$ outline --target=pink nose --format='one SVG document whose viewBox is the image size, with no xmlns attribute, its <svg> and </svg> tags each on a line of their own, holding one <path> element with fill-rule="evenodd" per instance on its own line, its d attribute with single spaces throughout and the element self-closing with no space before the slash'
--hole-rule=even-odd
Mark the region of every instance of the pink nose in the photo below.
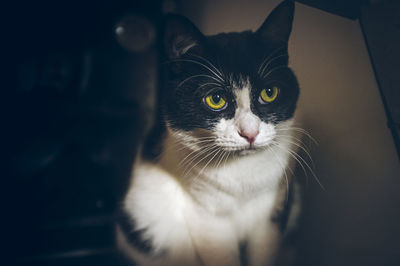
<svg viewBox="0 0 400 266">
<path fill-rule="evenodd" d="M 244 138 L 251 144 L 253 144 L 257 135 L 259 134 L 259 133 L 258 129 L 257 131 L 249 131 L 243 130 L 239 132 L 238 132 L 240 136 Z"/>
</svg>

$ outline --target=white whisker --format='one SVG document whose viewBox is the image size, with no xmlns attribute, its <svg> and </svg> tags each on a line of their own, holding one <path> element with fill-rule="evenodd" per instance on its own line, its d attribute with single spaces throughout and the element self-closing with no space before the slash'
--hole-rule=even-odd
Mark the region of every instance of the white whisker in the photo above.
<svg viewBox="0 0 400 266">
<path fill-rule="evenodd" d="M 305 152 L 307 156 L 310 160 L 313 166 L 314 166 L 314 162 L 310 153 L 307 149 L 305 149 L 307 148 L 300 144 L 304 144 L 300 140 L 292 136 L 288 135 L 277 135 L 277 137 L 283 137 L 285 138 L 284 142 L 285 141 L 293 145 L 294 145 Z M 293 141 L 289 139 L 287 139 L 291 137 L 298 141 L 299 142 Z"/>
<path fill-rule="evenodd" d="M 264 79 L 265 79 L 273 72 L 280 69 L 287 68 L 289 68 L 285 65 L 280 65 L 282 66 L 278 66 L 274 68 L 273 68 L 267 72 L 264 76 L 261 77 Z"/>
<path fill-rule="evenodd" d="M 281 130 L 291 130 L 296 131 L 302 133 L 308 137 L 317 145 L 318 145 L 318 142 L 313 138 L 309 132 L 302 128 L 291 126 L 289 127 L 283 127 L 278 129 Z"/>
<path fill-rule="evenodd" d="M 279 158 L 277 154 L 275 152 L 273 148 L 274 147 L 269 147 L 272 149 L 270 149 L 272 153 L 273 153 L 279 164 L 281 168 L 284 173 L 286 182 L 286 190 L 287 192 L 286 195 L 288 201 L 289 189 L 289 180 L 286 172 L 285 167 L 282 162 Z"/>
<path fill-rule="evenodd" d="M 210 147 L 212 148 L 206 151 L 212 151 L 206 155 L 206 156 L 202 158 L 197 162 L 193 165 L 192 166 L 189 170 L 185 171 L 187 170 L 185 168 L 183 175 L 185 179 L 187 175 L 188 174 L 200 163 L 205 159 L 210 156 L 214 154 L 214 152 L 218 150 L 219 149 L 214 146 L 212 147 Z M 213 147 L 214 149 L 214 150 L 212 149 Z"/>
<path fill-rule="evenodd" d="M 204 61 L 209 64 L 209 66 L 213 68 L 215 71 L 219 73 L 221 77 L 223 76 L 222 72 L 216 67 L 211 62 L 205 58 L 198 55 L 190 54 L 188 55 L 195 57 L 196 57 Z"/>
<path fill-rule="evenodd" d="M 325 190 L 324 186 L 321 183 L 319 179 L 316 175 L 315 173 L 308 163 L 299 155 L 295 152 L 289 149 L 283 149 L 282 147 L 278 146 L 276 147 L 280 147 L 283 150 L 289 153 L 300 165 L 305 173 L 307 172 L 303 166 L 304 163 L 309 170 L 317 182 L 323 190 Z"/>
<path fill-rule="evenodd" d="M 207 167 L 209 164 L 221 151 L 222 150 L 218 149 L 212 153 L 215 153 L 209 161 L 205 164 L 203 168 L 199 171 L 198 176 L 200 176 Z"/>
<path fill-rule="evenodd" d="M 216 165 L 213 166 L 216 168 L 218 168 L 220 165 L 224 157 L 227 152 L 226 152 L 223 150 L 221 150 L 221 154 L 219 159 Z"/>
<path fill-rule="evenodd" d="M 201 66 L 202 66 L 208 70 L 213 74 L 222 82 L 224 81 L 223 76 L 218 73 L 217 73 L 213 70 L 204 64 L 195 60 L 187 59 L 176 59 L 172 61 L 179 62 L 189 62 L 200 65 Z"/>
<path fill-rule="evenodd" d="M 288 55 L 286 54 L 281 54 L 283 55 L 279 55 L 275 57 L 268 61 L 268 63 L 263 67 L 261 73 L 260 71 L 260 76 L 264 76 L 264 72 L 267 70 L 269 65 L 275 60 L 282 57 L 288 57 Z"/>
<path fill-rule="evenodd" d="M 274 56 L 275 53 L 287 47 L 284 46 L 281 46 L 277 48 L 273 51 L 263 60 L 258 69 L 257 73 L 259 74 L 261 73 L 260 71 L 264 64 L 273 56 Z"/>
<path fill-rule="evenodd" d="M 207 77 L 214 80 L 218 82 L 220 82 L 220 80 L 212 76 L 204 74 L 200 74 L 198 75 L 194 75 L 189 77 L 185 79 L 181 82 L 178 84 L 177 88 L 181 87 L 184 83 L 194 78 L 205 77 Z"/>
<path fill-rule="evenodd" d="M 191 163 L 197 158 L 210 150 L 214 148 L 214 147 L 215 146 L 211 145 L 206 147 L 205 148 L 200 150 L 201 151 L 195 150 L 194 150 L 187 155 L 179 164 L 179 166 L 183 165 L 184 163 L 188 164 L 187 165 Z M 194 154 L 195 155 L 191 158 L 189 159 L 189 157 Z M 190 161 L 184 162 L 188 159 Z"/>
</svg>

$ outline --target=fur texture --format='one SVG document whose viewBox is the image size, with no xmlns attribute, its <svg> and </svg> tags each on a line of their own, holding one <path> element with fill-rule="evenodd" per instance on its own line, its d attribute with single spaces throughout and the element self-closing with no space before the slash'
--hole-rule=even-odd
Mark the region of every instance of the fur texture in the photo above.
<svg viewBox="0 0 400 266">
<path fill-rule="evenodd" d="M 293 127 L 293 118 L 299 91 L 296 78 L 288 66 L 287 44 L 293 18 L 294 2 L 284 1 L 270 15 L 257 32 L 228 33 L 205 37 L 189 20 L 177 15 L 171 15 L 167 18 L 164 43 L 168 62 L 165 66 L 168 78 L 160 99 L 160 121 L 144 145 L 135 163 L 131 182 L 122 210 L 124 221 L 117 228 L 118 243 L 125 255 L 140 265 L 269 265 L 273 262 L 287 225 L 293 224 L 295 213 L 288 203 L 292 203 L 296 197 L 286 193 L 291 182 L 290 171 L 290 159 L 297 142 Z M 160 153 L 149 152 L 158 146 Z M 154 143 L 154 135 L 160 141 Z"/>
</svg>

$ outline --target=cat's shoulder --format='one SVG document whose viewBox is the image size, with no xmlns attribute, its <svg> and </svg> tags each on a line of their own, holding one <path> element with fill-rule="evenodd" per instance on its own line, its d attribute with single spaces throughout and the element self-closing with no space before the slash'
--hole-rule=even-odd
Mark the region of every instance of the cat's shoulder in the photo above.
<svg viewBox="0 0 400 266">
<path fill-rule="evenodd" d="M 140 200 L 141 195 L 147 195 L 145 199 L 151 199 L 153 196 L 156 201 L 159 197 L 163 197 L 166 200 L 172 197 L 174 198 L 183 196 L 183 190 L 180 183 L 178 182 L 173 173 L 164 167 L 158 162 L 149 161 L 141 160 L 137 160 L 134 166 L 131 178 L 131 183 L 129 191 L 127 200 Z"/>
</svg>

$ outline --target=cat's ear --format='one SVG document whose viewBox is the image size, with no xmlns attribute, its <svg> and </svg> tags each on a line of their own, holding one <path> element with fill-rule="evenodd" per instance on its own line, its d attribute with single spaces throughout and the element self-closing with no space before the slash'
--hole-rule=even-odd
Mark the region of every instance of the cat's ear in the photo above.
<svg viewBox="0 0 400 266">
<path fill-rule="evenodd" d="M 294 1 L 290 0 L 285 0 L 276 7 L 270 14 L 259 29 L 255 32 L 261 37 L 261 39 L 267 42 L 286 43 L 288 42 L 292 27 L 295 6 Z"/>
<path fill-rule="evenodd" d="M 196 53 L 200 53 L 202 50 L 202 44 L 204 40 L 204 36 L 196 27 L 193 23 L 186 18 L 180 15 L 174 14 L 170 14 L 166 16 L 165 30 L 164 33 L 164 48 L 167 56 L 171 59 L 177 58 L 181 56 L 189 51 Z"/>
</svg>

